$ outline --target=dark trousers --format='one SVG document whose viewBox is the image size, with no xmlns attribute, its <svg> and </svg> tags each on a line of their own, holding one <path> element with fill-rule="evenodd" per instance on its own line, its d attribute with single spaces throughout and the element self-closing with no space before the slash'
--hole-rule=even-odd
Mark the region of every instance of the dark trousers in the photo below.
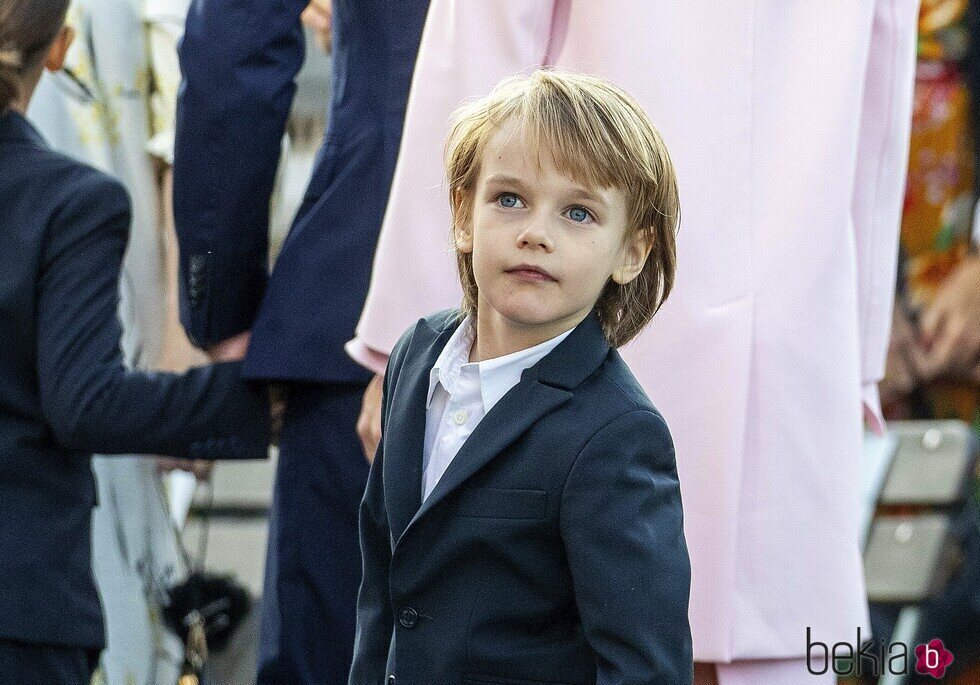
<svg viewBox="0 0 980 685">
<path fill-rule="evenodd" d="M 356 599 L 361 577 L 361 560 L 358 536 L 358 510 L 369 468 L 356 432 L 356 423 L 366 385 L 354 384 L 292 385 L 279 446 L 279 459 L 273 496 L 264 582 L 257 681 L 261 685 L 341 685 L 347 682 L 352 658 L 356 612 Z"/>
<path fill-rule="evenodd" d="M 89 685 L 93 673 L 98 663 L 100 650 L 77 647 L 45 646 L 0 639 L 0 685 L 42 684 L 47 685 Z"/>
</svg>

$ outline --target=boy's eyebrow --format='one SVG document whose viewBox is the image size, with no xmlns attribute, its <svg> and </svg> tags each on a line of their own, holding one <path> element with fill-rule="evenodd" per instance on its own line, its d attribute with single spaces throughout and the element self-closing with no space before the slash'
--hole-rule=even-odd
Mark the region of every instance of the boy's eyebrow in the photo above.
<svg viewBox="0 0 980 685">
<path fill-rule="evenodd" d="M 486 184 L 497 184 L 517 186 L 523 189 L 527 186 L 517 177 L 505 174 L 498 173 L 486 179 Z"/>
<path fill-rule="evenodd" d="M 582 186 L 576 186 L 570 189 L 569 195 L 570 199 L 588 201 L 600 205 L 607 205 L 608 203 L 602 196 Z M 493 175 L 486 179 L 486 185 L 497 184 L 514 186 L 525 190 L 527 186 L 517 177 L 506 174 L 499 173 Z"/>
<path fill-rule="evenodd" d="M 571 197 L 579 200 L 583 200 L 602 205 L 606 205 L 607 201 L 603 197 L 596 193 L 583 187 L 574 187 L 571 192 Z"/>
</svg>

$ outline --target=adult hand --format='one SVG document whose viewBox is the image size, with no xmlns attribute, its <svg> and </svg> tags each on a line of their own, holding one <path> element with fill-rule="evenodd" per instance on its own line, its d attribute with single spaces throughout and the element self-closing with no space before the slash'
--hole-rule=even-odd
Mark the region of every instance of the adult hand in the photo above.
<svg viewBox="0 0 980 685">
<path fill-rule="evenodd" d="M 274 383 L 269 385 L 269 393 L 271 417 L 271 443 L 278 446 L 283 425 L 288 396 L 288 385 Z"/>
<path fill-rule="evenodd" d="M 717 674 L 717 670 L 715 664 L 706 662 L 695 662 L 694 667 L 694 676 L 693 685 L 718 685 Z"/>
<path fill-rule="evenodd" d="M 211 362 L 238 361 L 244 358 L 247 352 L 250 339 L 250 331 L 246 331 L 216 344 L 205 350 Z M 278 445 L 285 414 L 287 395 L 287 386 L 283 384 L 270 384 L 268 390 L 269 396 L 271 427 L 271 444 Z"/>
<path fill-rule="evenodd" d="M 979 361 L 967 375 L 967 379 L 979 385 L 980 385 L 980 363 Z"/>
<path fill-rule="evenodd" d="M 980 255 L 968 258 L 950 275 L 937 296 L 922 318 L 921 325 L 922 347 L 915 353 L 915 360 L 919 375 L 928 380 L 944 377 L 967 379 L 975 378 L 977 365 L 980 361 Z"/>
<path fill-rule="evenodd" d="M 169 473 L 175 470 L 179 470 L 189 472 L 194 474 L 198 480 L 205 481 L 210 479 L 213 472 L 214 462 L 205 460 L 195 460 L 166 457 L 155 457 L 157 474 Z"/>
<path fill-rule="evenodd" d="M 329 54 L 332 50 L 332 0 L 312 0 L 305 10 L 301 14 L 302 23 L 312 29 L 317 43 L 323 52 Z"/>
<path fill-rule="evenodd" d="M 206 354 L 212 362 L 239 361 L 245 357 L 248 347 L 250 339 L 250 330 L 245 331 L 205 349 Z"/>
<path fill-rule="evenodd" d="M 896 299 L 893 311 L 893 317 L 884 378 L 878 385 L 882 404 L 886 406 L 900 402 L 919 384 L 916 367 L 913 361 L 913 356 L 918 347 L 918 333 L 909 316 L 904 309 L 900 300 Z"/>
<path fill-rule="evenodd" d="M 369 383 L 364 394 L 361 411 L 357 423 L 357 432 L 361 441 L 367 461 L 372 463 L 381 438 L 381 414 L 383 374 L 376 374 Z"/>
</svg>

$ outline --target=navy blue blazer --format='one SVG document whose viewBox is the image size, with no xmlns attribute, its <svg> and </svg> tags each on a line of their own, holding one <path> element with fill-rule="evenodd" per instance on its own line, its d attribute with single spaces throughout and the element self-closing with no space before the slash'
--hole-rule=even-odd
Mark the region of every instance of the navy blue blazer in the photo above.
<svg viewBox="0 0 980 685">
<path fill-rule="evenodd" d="M 428 498 L 421 504 L 423 440 L 430 369 L 458 323 L 458 310 L 447 310 L 420 320 L 395 345 L 384 381 L 382 441 L 372 466 L 359 515 L 364 578 L 359 592 L 355 654 L 349 685 L 493 685 L 597 685 L 678 685 L 692 682 L 693 664 L 688 613 L 690 566 L 682 525 L 682 509 L 672 441 L 666 424 L 617 352 L 606 343 L 595 310 L 546 356 L 523 372 L 519 383 L 492 407 L 465 442 Z"/>
<path fill-rule="evenodd" d="M 346 356 L 342 345 L 352 338 L 367 294 L 373 257 L 398 151 L 406 101 L 429 0 L 333 0 L 333 76 L 329 123 L 303 203 L 269 278 L 268 273 L 269 201 L 280 153 L 280 143 L 295 90 L 294 79 L 304 60 L 304 41 L 299 17 L 309 0 L 243 3 L 239 0 L 193 0 L 179 52 L 183 78 L 178 100 L 174 177 L 174 212 L 180 248 L 182 323 L 194 344 L 208 346 L 250 328 L 252 333 L 245 374 L 255 378 L 333 382 L 366 382 L 372 374 Z"/>
<path fill-rule="evenodd" d="M 247 388 L 241 378 L 241 363 L 200 368 L 183 375 L 126 371 L 120 349 L 121 328 L 117 315 L 119 277 L 130 224 L 129 200 L 122 186 L 104 174 L 49 149 L 31 124 L 16 112 L 0 114 L 0 328 L 0 638 L 42 644 L 98 648 L 105 643 L 101 610 L 91 568 L 91 510 L 97 500 L 90 456 L 93 452 L 165 454 L 190 458 L 264 458 L 269 438 L 269 409 L 263 391 Z"/>
</svg>

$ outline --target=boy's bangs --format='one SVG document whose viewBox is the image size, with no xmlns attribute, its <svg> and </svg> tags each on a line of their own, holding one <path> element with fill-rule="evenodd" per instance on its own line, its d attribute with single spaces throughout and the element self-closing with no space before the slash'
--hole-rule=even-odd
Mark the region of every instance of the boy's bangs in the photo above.
<svg viewBox="0 0 980 685">
<path fill-rule="evenodd" d="M 532 150 L 540 159 L 543 154 L 549 155 L 557 171 L 583 185 L 601 188 L 617 187 L 626 188 L 631 185 L 628 172 L 629 166 L 622 154 L 623 144 L 603 126 L 597 125 L 595 115 L 588 117 L 571 102 L 553 92 L 530 91 L 522 104 L 513 115 Z"/>
</svg>

